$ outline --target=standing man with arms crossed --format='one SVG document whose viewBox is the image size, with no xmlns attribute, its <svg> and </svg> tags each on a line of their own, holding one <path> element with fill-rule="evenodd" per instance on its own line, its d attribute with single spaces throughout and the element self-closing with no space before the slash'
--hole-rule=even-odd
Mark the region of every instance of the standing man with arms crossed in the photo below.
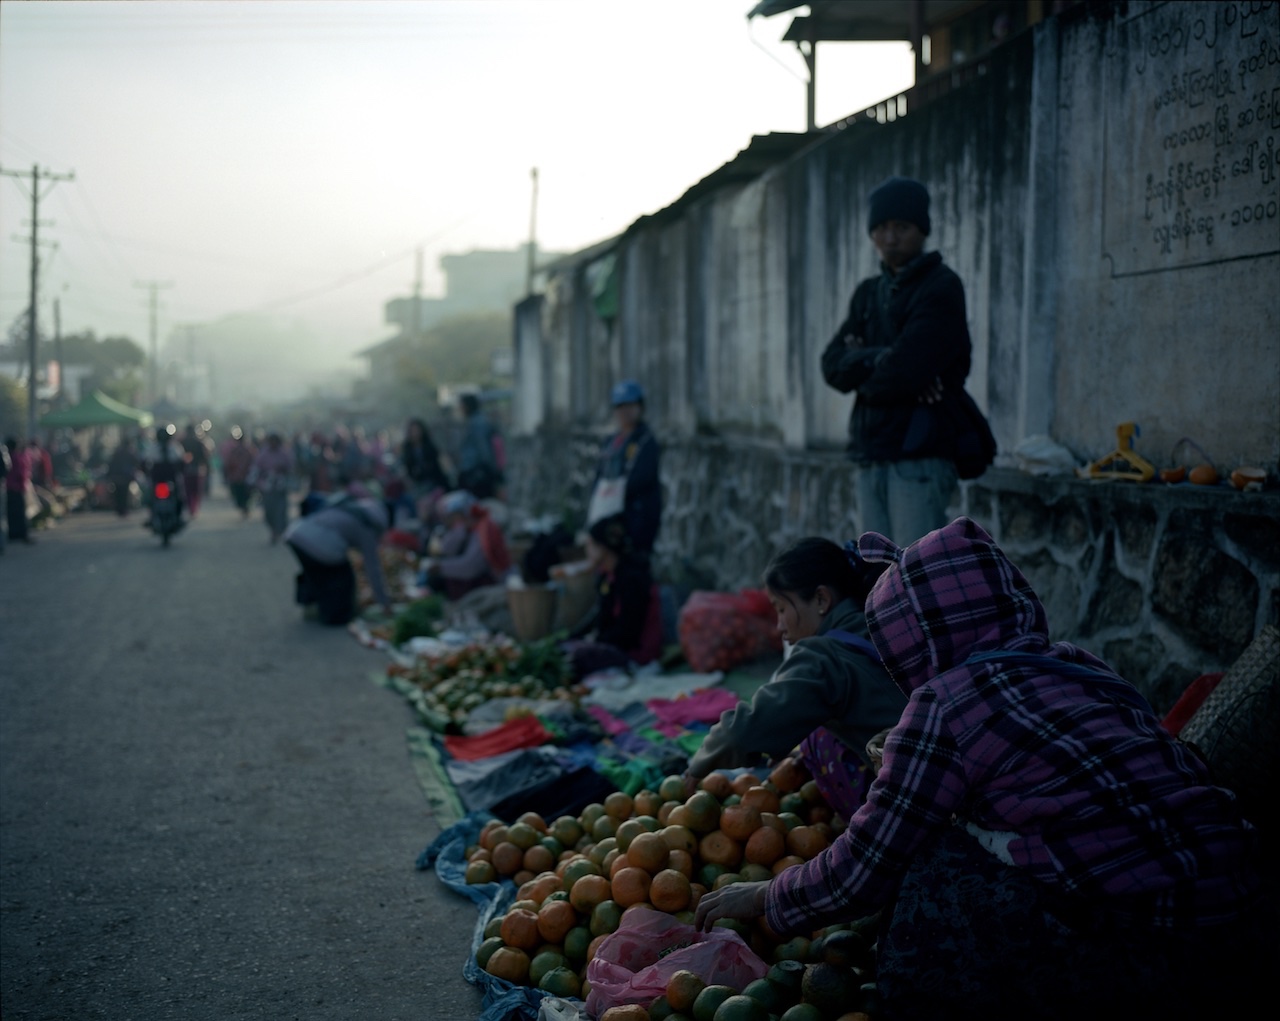
<svg viewBox="0 0 1280 1021">
<path fill-rule="evenodd" d="M 930 230 L 929 195 L 923 184 L 909 178 L 891 177 L 870 193 L 868 207 L 868 231 L 881 260 L 881 275 L 861 281 L 852 296 L 848 315 L 822 354 L 822 369 L 825 382 L 842 393 L 857 393 L 849 422 L 849 455 L 855 464 L 855 488 L 861 530 L 879 532 L 903 545 L 947 523 L 946 509 L 958 480 L 950 449 L 950 434 L 929 410 L 946 392 L 961 390 L 970 368 L 970 345 L 963 285 L 954 271 L 943 265 L 940 253 L 922 251 Z"/>
</svg>

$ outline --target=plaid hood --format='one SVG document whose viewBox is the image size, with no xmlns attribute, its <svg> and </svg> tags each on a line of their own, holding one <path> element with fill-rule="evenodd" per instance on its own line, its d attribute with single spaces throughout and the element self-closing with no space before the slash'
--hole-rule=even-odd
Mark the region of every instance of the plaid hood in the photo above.
<svg viewBox="0 0 1280 1021">
<path fill-rule="evenodd" d="M 858 541 L 859 552 L 866 561 L 891 565 L 874 586 L 865 604 L 869 632 L 894 682 L 908 695 L 932 678 L 963 663 L 973 653 L 995 649 L 1016 650 L 1044 654 L 1050 651 L 1045 610 L 1027 580 L 979 525 L 963 516 L 903 549 L 879 533 L 865 532 Z"/>
</svg>

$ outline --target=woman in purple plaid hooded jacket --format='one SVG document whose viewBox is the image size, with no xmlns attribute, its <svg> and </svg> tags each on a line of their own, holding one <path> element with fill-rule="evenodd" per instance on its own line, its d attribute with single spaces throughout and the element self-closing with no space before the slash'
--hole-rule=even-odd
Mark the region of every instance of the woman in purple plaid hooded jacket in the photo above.
<svg viewBox="0 0 1280 1021">
<path fill-rule="evenodd" d="M 876 532 L 863 534 L 858 547 L 865 560 L 890 564 L 866 601 L 868 629 L 890 675 L 908 696 L 907 709 L 885 742 L 883 767 L 847 829 L 825 853 L 766 882 L 734 884 L 704 896 L 696 915 L 701 928 L 722 917 L 759 917 L 780 934 L 798 934 L 880 913 L 877 961 L 878 1021 L 907 1019 L 1173 1017 L 1232 1016 L 1232 1005 L 1249 1003 L 1277 959 L 1276 919 L 1262 880 L 1256 830 L 1241 817 L 1234 794 L 1214 786 L 1202 761 L 1166 731 L 1140 694 L 1101 661 L 1068 643 L 1050 643 L 1044 608 L 1024 577 L 978 524 L 962 517 L 902 550 Z"/>
</svg>

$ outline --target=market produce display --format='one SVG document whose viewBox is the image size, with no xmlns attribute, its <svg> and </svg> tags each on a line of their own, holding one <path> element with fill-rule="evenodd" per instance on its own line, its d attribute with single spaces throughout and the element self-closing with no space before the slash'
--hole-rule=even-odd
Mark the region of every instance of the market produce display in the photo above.
<svg viewBox="0 0 1280 1021">
<path fill-rule="evenodd" d="M 735 882 L 766 880 L 817 855 L 836 837 L 842 825 L 804 771 L 789 763 L 762 781 L 756 774 L 710 774 L 689 797 L 682 777 L 669 775 L 657 789 L 630 795 L 617 791 L 578 814 L 548 821 L 529 811 L 510 823 L 490 819 L 466 854 L 466 883 L 485 884 L 507 879 L 517 885 L 516 900 L 486 925 L 475 963 L 492 977 L 592 1003 L 592 960 L 609 949 L 606 942 L 634 912 L 661 912 L 689 925 L 702 895 Z M 794 1021 L 869 1018 L 875 1004 L 871 925 L 875 921 L 832 927 L 798 938 L 782 940 L 761 919 L 749 923 L 724 918 L 715 925 L 733 931 L 768 966 L 765 975 L 734 988 L 682 970 L 671 975 L 664 992 L 641 1003 L 607 1003 L 597 1021 L 733 1021 L 783 1019 Z"/>
<path fill-rule="evenodd" d="M 419 655 L 411 664 L 391 663 L 387 668 L 387 674 L 409 682 L 407 694 L 423 722 L 432 730 L 442 733 L 459 733 L 472 710 L 495 698 L 518 697 L 571 702 L 585 692 L 585 687 L 571 685 L 572 675 L 569 663 L 554 637 L 524 644 L 503 635 L 496 635 L 438 652 Z"/>
</svg>

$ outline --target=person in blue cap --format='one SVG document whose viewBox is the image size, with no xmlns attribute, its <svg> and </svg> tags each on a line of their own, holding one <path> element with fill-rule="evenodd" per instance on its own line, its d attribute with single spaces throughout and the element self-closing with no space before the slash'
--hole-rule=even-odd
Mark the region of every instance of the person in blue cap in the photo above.
<svg viewBox="0 0 1280 1021">
<path fill-rule="evenodd" d="M 928 190 L 917 180 L 892 176 L 869 194 L 867 230 L 881 261 L 881 274 L 862 281 L 853 292 L 848 315 L 822 353 L 823 379 L 839 392 L 857 394 L 849 422 L 848 454 L 855 465 L 855 491 L 861 531 L 878 531 L 904 546 L 948 522 L 947 509 L 957 482 L 952 437 L 929 408 L 961 392 L 970 369 L 971 346 L 963 285 L 956 273 L 944 265 L 940 253 L 923 251 L 931 228 Z"/>
<path fill-rule="evenodd" d="M 627 379 L 617 383 L 611 390 L 612 413 L 615 430 L 602 444 L 586 524 L 588 529 L 601 520 L 622 515 L 633 553 L 648 557 L 652 552 L 661 523 L 662 495 L 659 474 L 660 446 L 644 419 L 645 393 L 638 381 Z"/>
</svg>

